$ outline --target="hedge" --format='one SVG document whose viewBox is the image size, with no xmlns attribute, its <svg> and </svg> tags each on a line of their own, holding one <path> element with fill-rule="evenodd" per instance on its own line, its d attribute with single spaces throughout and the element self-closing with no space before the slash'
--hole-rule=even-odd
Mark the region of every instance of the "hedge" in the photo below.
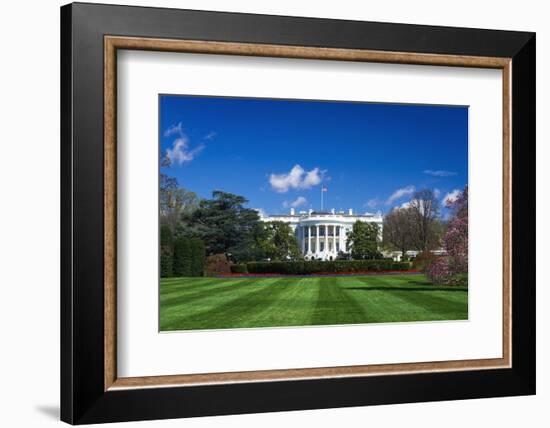
<svg viewBox="0 0 550 428">
<path fill-rule="evenodd" d="M 174 241 L 173 262 L 173 275 L 177 277 L 185 277 L 192 276 L 191 271 L 191 259 L 192 255 L 191 250 L 191 243 L 189 239 L 185 238 L 179 238 Z"/>
<path fill-rule="evenodd" d="M 160 277 L 173 277 L 173 254 L 172 247 L 168 245 L 161 245 L 160 250 Z"/>
<path fill-rule="evenodd" d="M 167 277 L 174 276 L 178 277 L 182 276 L 184 277 L 203 276 L 204 272 L 205 250 L 204 243 L 199 239 L 179 238 L 174 241 L 172 252 L 169 246 L 165 246 L 161 247 L 161 277 Z"/>
<path fill-rule="evenodd" d="M 246 264 L 234 264 L 232 265 L 231 266 L 231 273 L 238 274 L 245 274 L 249 273 Z"/>
<path fill-rule="evenodd" d="M 205 247 L 204 242 L 198 239 L 193 239 L 190 241 L 191 255 L 191 267 L 190 272 L 191 276 L 204 276 L 205 252 Z"/>
<path fill-rule="evenodd" d="M 386 271 L 405 271 L 411 268 L 410 262 L 397 262 L 387 259 L 381 260 L 347 260 L 325 261 L 306 261 L 284 262 L 250 262 L 246 264 L 248 272 L 252 274 L 290 274 L 299 275 L 319 273 L 335 273 L 360 272 L 371 271 L 375 272 Z"/>
<path fill-rule="evenodd" d="M 171 229 L 166 225 L 162 225 L 160 232 L 160 277 L 169 277 L 173 276 L 173 242 Z"/>
</svg>

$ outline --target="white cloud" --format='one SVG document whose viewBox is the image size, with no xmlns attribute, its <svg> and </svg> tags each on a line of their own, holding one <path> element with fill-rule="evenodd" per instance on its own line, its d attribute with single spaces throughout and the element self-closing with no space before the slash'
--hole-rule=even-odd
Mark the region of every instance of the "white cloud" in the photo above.
<svg viewBox="0 0 550 428">
<path fill-rule="evenodd" d="M 404 209 L 410 208 L 411 204 L 411 203 L 409 200 L 408 202 L 404 202 L 399 208 Z"/>
<path fill-rule="evenodd" d="M 406 196 L 411 196 L 415 191 L 415 186 L 411 185 L 410 185 L 403 188 L 398 189 L 392 193 L 392 195 L 387 199 L 386 204 L 386 205 L 390 205 L 397 200 L 402 198 Z"/>
<path fill-rule="evenodd" d="M 443 199 L 443 205 L 446 206 L 455 202 L 460 195 L 462 190 L 456 189 L 452 191 L 448 193 L 447 193 Z"/>
<path fill-rule="evenodd" d="M 432 170 L 428 169 L 423 171 L 423 173 L 429 175 L 439 177 L 446 177 L 453 176 L 457 175 L 457 173 L 452 171 L 442 170 Z"/>
<path fill-rule="evenodd" d="M 270 174 L 269 182 L 273 190 L 279 193 L 285 193 L 290 189 L 308 189 L 321 183 L 323 176 L 323 172 L 318 167 L 306 172 L 300 165 L 296 164 L 288 173 L 278 174 Z"/>
<path fill-rule="evenodd" d="M 205 148 L 204 143 L 198 146 L 191 150 L 189 148 L 188 138 L 184 137 L 182 138 L 178 138 L 172 142 L 172 148 L 168 148 L 166 151 L 166 155 L 173 165 L 175 163 L 181 165 L 188 162 L 192 161 L 198 153 L 199 153 Z"/>
<path fill-rule="evenodd" d="M 307 200 L 305 197 L 301 196 L 298 197 L 293 201 L 290 202 L 286 201 L 283 202 L 283 207 L 287 208 L 289 207 L 296 208 L 304 205 L 307 204 Z"/>
<path fill-rule="evenodd" d="M 204 140 L 213 140 L 217 135 L 217 133 L 213 131 L 210 132 L 204 136 Z"/>
<path fill-rule="evenodd" d="M 180 136 L 183 135 L 183 130 L 182 123 L 180 122 L 176 125 L 171 125 L 169 128 L 168 127 L 164 133 L 164 136 L 167 137 L 171 136 L 176 134 Z"/>
<path fill-rule="evenodd" d="M 439 199 L 439 198 L 441 195 L 441 191 L 439 189 L 435 188 L 433 191 L 435 198 Z"/>
<path fill-rule="evenodd" d="M 374 208 L 378 206 L 381 202 L 378 198 L 375 198 L 368 200 L 365 205 L 370 208 Z"/>
<path fill-rule="evenodd" d="M 196 156 L 199 153 L 204 149 L 205 145 L 201 144 L 191 149 L 189 145 L 189 140 L 183 129 L 181 122 L 176 125 L 170 126 L 164 133 L 164 137 L 176 136 L 172 143 L 171 147 L 166 149 L 166 156 L 170 161 L 171 164 L 176 164 L 180 165 L 192 161 Z"/>
<path fill-rule="evenodd" d="M 307 189 L 317 185 L 321 183 L 322 177 L 321 170 L 320 172 L 319 168 L 314 168 L 314 169 L 306 173 L 306 175 L 301 185 L 302 185 L 303 188 Z"/>
</svg>

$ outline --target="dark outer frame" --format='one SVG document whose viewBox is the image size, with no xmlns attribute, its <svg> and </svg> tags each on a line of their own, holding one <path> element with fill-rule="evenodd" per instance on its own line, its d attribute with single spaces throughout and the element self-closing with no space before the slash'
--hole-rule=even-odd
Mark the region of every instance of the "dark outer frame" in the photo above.
<svg viewBox="0 0 550 428">
<path fill-rule="evenodd" d="M 322 408 L 535 394 L 535 37 L 532 33 L 334 20 L 75 3 L 61 8 L 61 420 L 76 424 Z M 105 35 L 357 49 L 416 53 L 512 58 L 512 208 L 512 279 L 512 367 L 504 369 L 422 373 L 379 376 L 279 381 L 104 391 L 104 151 L 103 59 Z"/>
</svg>

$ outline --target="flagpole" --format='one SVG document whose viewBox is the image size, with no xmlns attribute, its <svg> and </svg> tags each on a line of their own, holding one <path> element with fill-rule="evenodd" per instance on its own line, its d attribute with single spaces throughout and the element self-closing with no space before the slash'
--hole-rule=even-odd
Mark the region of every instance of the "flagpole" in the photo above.
<svg viewBox="0 0 550 428">
<path fill-rule="evenodd" d="M 321 212 L 323 212 L 323 192 L 324 194 L 323 189 L 323 184 L 321 187 Z"/>
</svg>

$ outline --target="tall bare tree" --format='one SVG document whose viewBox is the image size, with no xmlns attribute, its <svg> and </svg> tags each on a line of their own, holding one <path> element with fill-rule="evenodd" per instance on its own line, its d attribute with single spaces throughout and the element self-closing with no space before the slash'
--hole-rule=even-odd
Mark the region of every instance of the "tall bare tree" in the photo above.
<svg viewBox="0 0 550 428">
<path fill-rule="evenodd" d="M 182 214 L 192 211 L 198 206 L 198 198 L 196 194 L 178 186 L 177 179 L 161 173 L 160 176 L 160 193 L 159 197 L 160 209 L 160 219 L 162 225 L 168 225 L 173 233 L 180 222 Z"/>
<path fill-rule="evenodd" d="M 413 219 L 414 211 L 410 208 L 402 208 L 396 207 L 389 212 L 384 218 L 383 231 L 383 241 L 385 245 L 398 250 L 402 252 L 402 257 L 404 260 L 406 251 L 414 248 L 413 239 Z"/>
<path fill-rule="evenodd" d="M 438 231 L 439 202 L 434 193 L 431 189 L 424 189 L 415 192 L 409 204 L 412 216 L 412 235 L 413 243 L 416 249 L 421 251 L 425 251 L 433 249 L 439 246 L 440 237 Z"/>
</svg>

